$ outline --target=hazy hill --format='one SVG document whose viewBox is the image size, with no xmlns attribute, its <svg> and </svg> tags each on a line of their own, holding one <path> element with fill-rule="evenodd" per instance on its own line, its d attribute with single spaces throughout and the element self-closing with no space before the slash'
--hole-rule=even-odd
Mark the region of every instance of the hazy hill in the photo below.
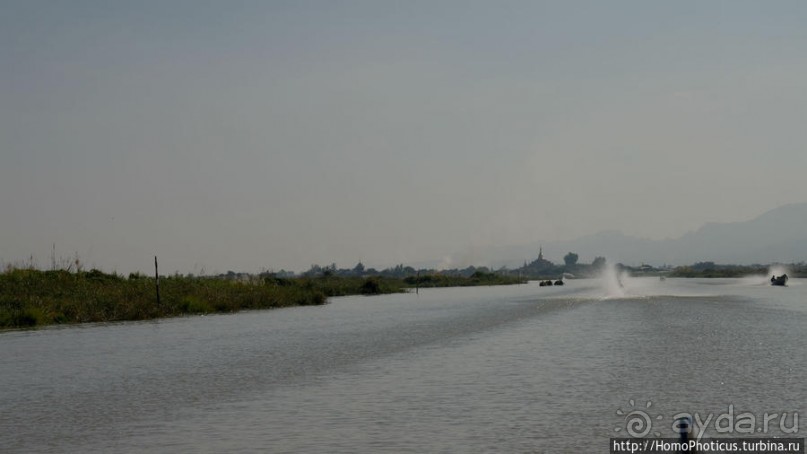
<svg viewBox="0 0 807 454">
<path fill-rule="evenodd" d="M 627 264 L 684 265 L 702 261 L 713 261 L 717 263 L 745 264 L 782 262 L 786 263 L 807 261 L 807 203 L 785 205 L 771 210 L 750 221 L 727 223 L 710 223 L 677 239 L 661 240 L 643 239 L 625 235 L 616 231 L 606 231 L 570 241 L 543 243 L 544 256 L 558 263 L 568 251 L 579 253 L 581 262 L 590 262 L 595 256 L 604 256 L 610 260 Z M 491 250 L 489 255 L 494 266 L 520 266 L 525 259 L 530 260 L 537 256 L 538 243 Z"/>
</svg>

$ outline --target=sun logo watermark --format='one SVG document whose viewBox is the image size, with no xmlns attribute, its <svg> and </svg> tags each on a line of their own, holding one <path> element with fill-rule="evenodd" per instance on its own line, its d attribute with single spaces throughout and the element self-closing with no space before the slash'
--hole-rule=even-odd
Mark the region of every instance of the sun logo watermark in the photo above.
<svg viewBox="0 0 807 454">
<path fill-rule="evenodd" d="M 652 418 L 648 411 L 652 405 L 652 401 L 646 401 L 645 405 L 643 409 L 636 409 L 635 401 L 630 398 L 629 403 L 631 408 L 627 414 L 620 407 L 616 412 L 617 415 L 623 417 L 625 434 L 635 438 L 643 438 L 649 435 L 653 428 L 653 420 L 659 421 L 664 419 L 663 415 L 658 415 Z M 622 432 L 623 427 L 618 427 L 613 430 L 617 433 Z M 656 437 L 660 437 L 661 433 L 656 431 L 652 433 Z"/>
<path fill-rule="evenodd" d="M 777 430 L 783 434 L 795 434 L 799 432 L 799 415 L 798 411 L 788 412 L 766 412 L 759 415 L 749 412 L 739 412 L 735 410 L 734 404 L 729 404 L 724 412 L 718 413 L 692 413 L 686 412 L 678 413 L 674 418 L 686 417 L 693 421 L 693 426 L 697 431 L 697 437 L 698 441 L 705 436 L 708 430 L 720 434 L 741 434 L 746 436 L 756 434 L 768 434 Z"/>
<path fill-rule="evenodd" d="M 661 422 L 665 417 L 660 414 L 652 417 L 650 408 L 654 405 L 651 401 L 646 401 L 643 408 L 637 406 L 635 400 L 629 399 L 630 408 L 624 410 L 620 408 L 616 410 L 616 415 L 622 418 L 623 424 L 613 430 L 617 433 L 622 433 L 633 438 L 644 438 L 650 436 L 661 437 L 662 433 L 678 435 L 683 431 L 679 421 L 689 421 L 686 431 L 691 437 L 700 440 L 709 433 L 720 434 L 738 434 L 746 436 L 754 434 L 766 434 L 778 432 L 782 434 L 795 434 L 799 432 L 799 413 L 795 411 L 766 412 L 761 414 L 737 411 L 734 404 L 729 404 L 724 411 L 719 413 L 691 412 L 679 412 L 672 416 L 669 429 Z"/>
</svg>

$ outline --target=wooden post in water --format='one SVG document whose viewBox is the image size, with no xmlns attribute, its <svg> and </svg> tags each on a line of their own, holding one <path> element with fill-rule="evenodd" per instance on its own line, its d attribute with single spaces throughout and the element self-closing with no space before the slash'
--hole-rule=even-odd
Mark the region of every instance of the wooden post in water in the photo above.
<svg viewBox="0 0 807 454">
<path fill-rule="evenodd" d="M 159 276 L 158 269 L 158 264 L 157 257 L 156 255 L 154 259 L 155 269 L 155 273 L 156 291 L 157 305 L 159 306 L 161 305 L 160 296 Z"/>
</svg>

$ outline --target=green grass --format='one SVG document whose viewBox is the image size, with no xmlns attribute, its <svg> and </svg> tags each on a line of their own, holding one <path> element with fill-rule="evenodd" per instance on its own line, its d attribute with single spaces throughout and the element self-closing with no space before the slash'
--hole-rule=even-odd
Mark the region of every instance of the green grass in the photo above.
<svg viewBox="0 0 807 454">
<path fill-rule="evenodd" d="M 373 295 L 406 291 L 410 287 L 432 287 L 511 284 L 521 280 L 479 272 L 468 278 L 432 275 L 403 279 L 380 277 L 344 277 L 328 276 L 313 278 L 282 278 L 268 277 L 245 282 L 220 278 L 171 276 L 160 278 L 160 303 L 157 302 L 154 278 L 133 274 L 128 278 L 95 270 L 87 272 L 43 271 L 32 269 L 10 269 L 0 273 L 0 328 L 34 327 L 43 325 L 154 319 L 192 314 L 225 313 L 253 309 L 265 309 L 326 304 L 328 297 L 352 295 Z"/>
<path fill-rule="evenodd" d="M 157 303 L 154 278 L 136 277 L 128 279 L 94 270 L 89 272 L 73 273 L 65 271 L 42 271 L 26 269 L 13 269 L 0 274 L 0 328 L 21 327 L 66 323 L 105 322 L 128 320 L 142 320 L 191 314 L 230 312 L 248 309 L 263 309 L 307 305 L 320 305 L 326 303 L 327 293 L 317 286 L 295 280 L 288 285 L 278 285 L 273 282 L 245 283 L 214 278 L 166 277 L 160 279 L 161 304 Z"/>
</svg>

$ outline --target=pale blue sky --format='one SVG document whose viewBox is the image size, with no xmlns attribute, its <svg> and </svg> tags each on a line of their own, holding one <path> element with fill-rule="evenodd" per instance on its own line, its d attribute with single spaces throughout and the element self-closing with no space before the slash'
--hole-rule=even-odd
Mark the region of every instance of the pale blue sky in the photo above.
<svg viewBox="0 0 807 454">
<path fill-rule="evenodd" d="M 783 203 L 807 201 L 804 185 L 807 162 L 807 3 L 800 1 L 590 2 L 352 1 L 0 1 L 0 263 L 14 263 L 32 257 L 47 268 L 53 243 L 59 256 L 79 255 L 88 265 L 121 272 L 148 270 L 157 254 L 165 270 L 185 272 L 306 268 L 314 263 L 353 266 L 358 260 L 375 267 L 459 257 L 452 265 L 487 264 L 472 252 L 485 247 L 568 239 L 610 228 L 648 238 L 677 237 L 710 221 L 744 221 Z"/>
</svg>

